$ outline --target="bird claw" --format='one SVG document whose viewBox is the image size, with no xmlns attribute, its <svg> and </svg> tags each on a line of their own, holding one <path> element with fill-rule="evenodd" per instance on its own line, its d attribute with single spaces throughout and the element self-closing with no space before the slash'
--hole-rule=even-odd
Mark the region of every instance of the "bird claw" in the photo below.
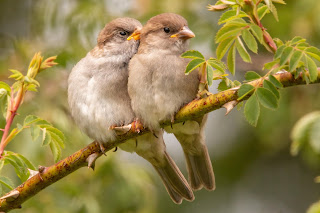
<svg viewBox="0 0 320 213">
<path fill-rule="evenodd" d="M 199 91 L 196 98 L 197 100 L 208 97 L 208 96 L 213 95 L 213 94 L 209 92 L 209 91 L 205 89 L 206 90 L 200 91 L 202 92 Z"/>
<path fill-rule="evenodd" d="M 132 131 L 135 132 L 140 133 L 144 128 L 140 120 L 139 119 L 135 119 L 131 124 Z"/>
<path fill-rule="evenodd" d="M 118 136 L 123 135 L 130 131 L 132 125 L 130 124 L 128 125 L 123 126 L 119 126 L 113 125 L 108 128 L 115 131 L 115 132 Z"/>
</svg>

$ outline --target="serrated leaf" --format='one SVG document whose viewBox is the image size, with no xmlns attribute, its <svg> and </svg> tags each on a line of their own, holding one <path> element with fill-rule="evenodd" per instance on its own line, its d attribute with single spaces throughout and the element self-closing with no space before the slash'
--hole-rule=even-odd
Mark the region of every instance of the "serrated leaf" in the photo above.
<svg viewBox="0 0 320 213">
<path fill-rule="evenodd" d="M 0 82 L 0 88 L 5 89 L 6 90 L 8 95 L 10 96 L 11 90 L 10 86 L 4 82 Z"/>
<path fill-rule="evenodd" d="M 277 46 L 278 47 L 283 46 L 281 45 L 285 45 L 284 44 L 282 40 L 278 38 L 275 38 L 273 39 Z"/>
<path fill-rule="evenodd" d="M 307 66 L 308 68 L 310 81 L 313 82 L 317 80 L 318 74 L 317 66 L 316 64 L 309 56 L 305 55 L 305 57 L 307 62 Z"/>
<path fill-rule="evenodd" d="M 291 56 L 293 52 L 294 48 L 293 50 L 293 47 L 289 46 L 287 47 L 285 47 L 281 55 L 280 60 L 280 66 L 282 66 L 287 63 L 287 62 Z"/>
<path fill-rule="evenodd" d="M 240 31 L 242 31 L 244 26 L 246 26 L 246 24 L 225 24 L 217 33 L 215 39 L 216 43 L 218 43 L 230 37 L 232 37 L 238 35 Z"/>
<path fill-rule="evenodd" d="M 33 115 L 29 115 L 25 118 L 24 122 L 24 126 L 27 126 L 37 122 L 42 120 L 44 120 L 40 118 L 37 116 Z"/>
<path fill-rule="evenodd" d="M 245 74 L 245 78 L 248 82 L 249 81 L 261 78 L 261 76 L 257 73 L 253 71 L 247 71 Z"/>
<path fill-rule="evenodd" d="M 270 13 L 270 11 L 267 5 L 264 5 L 258 8 L 258 16 L 260 19 L 261 20 L 266 14 Z"/>
<path fill-rule="evenodd" d="M 307 40 L 299 36 L 295 36 L 289 43 L 292 45 L 293 45 L 304 42 Z"/>
<path fill-rule="evenodd" d="M 224 74 L 225 72 L 226 67 L 224 63 L 223 62 L 219 60 L 214 58 L 210 58 L 207 62 L 209 65 L 218 70 L 222 73 L 220 74 Z"/>
<path fill-rule="evenodd" d="M 250 32 L 249 29 L 246 29 L 242 31 L 242 37 L 247 46 L 252 52 L 257 53 L 258 47 L 257 43 L 254 37 Z"/>
<path fill-rule="evenodd" d="M 251 58 L 249 54 L 243 44 L 240 38 L 239 37 L 236 41 L 236 47 L 239 54 L 243 60 L 244 61 L 250 63 L 251 63 Z"/>
<path fill-rule="evenodd" d="M 61 157 L 61 149 L 59 145 L 58 145 L 56 141 L 53 140 L 49 145 L 54 158 L 54 161 L 57 162 Z"/>
<path fill-rule="evenodd" d="M 320 112 L 318 111 L 307 114 L 307 115 L 304 116 L 296 122 L 296 123 L 292 129 L 291 134 L 291 140 L 293 141 L 291 145 L 291 154 L 293 155 L 297 155 L 301 148 L 307 143 L 309 139 L 309 135 L 311 128 L 315 121 L 319 119 L 320 117 Z"/>
<path fill-rule="evenodd" d="M 308 55 L 312 57 L 318 61 L 320 61 L 320 50 L 317 48 L 313 47 L 309 47 L 305 49 L 305 51 Z"/>
<path fill-rule="evenodd" d="M 9 155 L 5 156 L 5 161 L 13 166 L 17 175 L 23 183 L 28 177 L 28 173 L 29 173 L 27 169 L 25 168 L 23 163 L 21 163 L 21 161 L 14 156 L 12 155 Z"/>
<path fill-rule="evenodd" d="M 0 183 L 6 187 L 11 190 L 14 188 L 14 185 L 11 179 L 7 177 L 1 176 L 0 177 Z"/>
<path fill-rule="evenodd" d="M 269 62 L 265 64 L 264 65 L 263 69 L 266 69 L 271 70 L 275 65 L 279 63 L 280 59 L 276 59 L 276 60 Z"/>
<path fill-rule="evenodd" d="M 282 83 L 277 80 L 273 75 L 269 75 L 268 77 L 271 83 L 273 84 L 278 88 L 282 88 L 283 87 Z"/>
<path fill-rule="evenodd" d="M 247 101 L 245 104 L 244 108 L 244 112 L 246 120 L 253 126 L 256 126 L 257 124 L 260 113 L 260 108 L 258 100 L 256 94 L 254 93 Z"/>
<path fill-rule="evenodd" d="M 272 0 L 272 2 L 282 4 L 287 4 L 283 1 L 285 0 Z"/>
<path fill-rule="evenodd" d="M 274 59 L 276 59 L 280 58 L 283 52 L 286 47 L 287 46 L 283 45 L 279 47 L 278 48 L 274 56 Z"/>
<path fill-rule="evenodd" d="M 219 83 L 218 87 L 218 91 L 223 91 L 229 89 L 229 88 L 226 83 L 225 80 L 223 80 Z"/>
<path fill-rule="evenodd" d="M 271 91 L 277 98 L 278 99 L 280 98 L 280 94 L 276 87 L 268 80 L 264 80 L 263 85 L 263 87 Z"/>
<path fill-rule="evenodd" d="M 260 27 L 256 25 L 252 24 L 251 26 L 250 24 L 250 29 L 253 34 L 261 44 L 262 40 L 263 42 L 263 33 Z"/>
<path fill-rule="evenodd" d="M 220 61 L 226 53 L 229 48 L 235 40 L 237 38 L 235 37 L 231 37 L 224 40 L 225 41 L 220 42 L 216 50 L 217 57 Z"/>
<path fill-rule="evenodd" d="M 200 66 L 204 63 L 205 63 L 205 60 L 203 59 L 194 59 L 190 61 L 187 66 L 185 72 L 185 74 L 189 74 L 192 71 Z"/>
<path fill-rule="evenodd" d="M 292 55 L 289 62 L 289 72 L 293 72 L 296 68 L 302 57 L 303 53 L 304 52 L 299 51 L 295 51 Z"/>
<path fill-rule="evenodd" d="M 19 71 L 17 70 L 12 69 L 8 70 L 12 72 L 12 73 L 14 73 L 7 78 L 12 78 L 16 80 L 20 80 L 24 77 L 23 74 Z"/>
<path fill-rule="evenodd" d="M 270 109 L 274 110 L 278 108 L 278 100 L 274 94 L 269 90 L 265 88 L 257 88 L 256 93 L 257 96 L 259 100 L 260 104 L 269 109 Z"/>
<path fill-rule="evenodd" d="M 207 74 L 207 81 L 209 86 L 211 86 L 213 81 L 213 69 L 208 63 L 206 68 Z"/>
<path fill-rule="evenodd" d="M 235 57 L 236 53 L 235 44 L 233 44 L 230 49 L 228 53 L 227 59 L 227 63 L 228 67 L 229 70 L 232 75 L 235 75 L 235 62 L 236 64 Z"/>
<path fill-rule="evenodd" d="M 42 141 L 42 146 L 45 146 L 51 143 L 51 137 L 50 133 L 46 131 L 46 128 L 42 129 L 42 136 L 43 134 Z"/>
<path fill-rule="evenodd" d="M 38 138 L 40 134 L 41 129 L 40 128 L 38 125 L 31 125 L 30 128 L 31 136 L 33 141 L 36 141 Z"/>
<path fill-rule="evenodd" d="M 218 22 L 219 25 L 223 23 L 225 23 L 238 18 L 247 17 L 248 15 L 242 11 L 237 15 L 237 11 L 235 10 L 229 10 L 222 14 Z"/>
<path fill-rule="evenodd" d="M 205 57 L 198 51 L 194 50 L 190 50 L 185 52 L 181 55 L 182 58 L 186 58 L 197 59 L 197 58 L 201 59 L 205 59 Z"/>
<path fill-rule="evenodd" d="M 58 145 L 62 148 L 64 148 L 64 140 L 61 140 L 63 139 L 58 136 L 60 135 L 53 133 L 55 132 L 50 131 L 51 139 L 56 141 Z"/>
<path fill-rule="evenodd" d="M 320 115 L 319 118 L 314 121 L 310 129 L 310 137 L 309 135 L 310 141 L 309 139 L 311 147 L 313 148 L 315 152 L 320 153 Z"/>
<path fill-rule="evenodd" d="M 245 84 L 241 85 L 241 86 L 238 91 L 238 98 L 237 100 L 239 101 L 243 99 L 245 97 L 251 93 L 255 90 L 255 87 L 251 86 L 253 85 L 248 84 Z"/>
<path fill-rule="evenodd" d="M 23 155 L 16 153 L 16 156 L 22 160 L 20 161 L 23 161 L 28 168 L 34 170 L 36 170 L 36 167 L 30 162 L 32 161 L 30 161 L 25 157 Z"/>
</svg>

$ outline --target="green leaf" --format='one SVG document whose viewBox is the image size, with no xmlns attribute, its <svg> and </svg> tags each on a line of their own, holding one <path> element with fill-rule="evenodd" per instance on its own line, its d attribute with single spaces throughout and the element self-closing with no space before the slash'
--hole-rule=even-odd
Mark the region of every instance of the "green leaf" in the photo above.
<svg viewBox="0 0 320 213">
<path fill-rule="evenodd" d="M 304 42 L 307 40 L 299 36 L 295 36 L 289 43 L 292 45 L 293 45 Z"/>
<path fill-rule="evenodd" d="M 263 85 L 263 87 L 271 91 L 276 97 L 278 99 L 280 98 L 280 94 L 276 87 L 268 80 L 264 80 Z"/>
<path fill-rule="evenodd" d="M 240 12 L 237 16 L 237 11 L 235 10 L 229 10 L 222 14 L 218 22 L 219 25 L 223 23 L 224 23 L 228 22 L 237 18 L 248 17 L 248 16 L 245 12 L 241 11 Z"/>
<path fill-rule="evenodd" d="M 209 65 L 218 70 L 223 74 L 225 73 L 226 66 L 225 65 L 222 61 L 219 60 L 211 57 L 207 62 Z"/>
<path fill-rule="evenodd" d="M 238 35 L 241 30 L 242 32 L 243 27 L 247 25 L 242 26 L 244 25 L 241 24 L 226 24 L 217 32 L 215 40 L 217 44 L 218 43 L 230 37 L 233 37 Z"/>
<path fill-rule="evenodd" d="M 243 60 L 244 61 L 250 63 L 251 63 L 251 58 L 249 54 L 243 44 L 240 38 L 239 37 L 236 41 L 236 47 L 239 54 Z"/>
<path fill-rule="evenodd" d="M 23 162 L 15 156 L 10 154 L 7 154 L 5 157 L 5 162 L 11 164 L 14 168 L 17 175 L 23 183 L 26 179 L 27 180 L 29 173 L 26 167 L 25 167 Z"/>
<path fill-rule="evenodd" d="M 305 51 L 308 55 L 312 57 L 318 61 L 320 61 L 320 50 L 318 48 L 312 47 L 307 47 L 309 48 L 305 49 Z"/>
<path fill-rule="evenodd" d="M 235 44 L 233 44 L 230 49 L 228 53 L 227 62 L 228 68 L 231 74 L 234 75 L 235 75 L 235 57 L 236 53 Z"/>
<path fill-rule="evenodd" d="M 293 155 L 297 155 L 300 150 L 308 141 L 311 128 L 315 121 L 319 120 L 320 116 L 320 112 L 316 111 L 308 114 L 304 116 L 296 122 L 296 123 L 292 129 L 291 134 L 291 140 L 293 141 L 291 145 L 291 154 Z"/>
<path fill-rule="evenodd" d="M 244 41 L 248 47 L 252 52 L 257 53 L 258 47 L 257 43 L 254 37 L 250 32 L 249 29 L 246 29 L 242 31 L 242 37 Z"/>
<path fill-rule="evenodd" d="M 201 59 L 205 59 L 205 57 L 198 51 L 194 50 L 190 50 L 185 52 L 181 55 L 182 58 L 186 58 L 197 59 L 197 58 Z"/>
<path fill-rule="evenodd" d="M 203 60 L 205 59 L 201 59 L 197 58 L 199 59 L 194 59 L 189 62 L 186 68 L 186 69 L 185 73 L 188 74 L 195 69 L 200 66 L 207 61 Z"/>
<path fill-rule="evenodd" d="M 277 80 L 273 75 L 269 75 L 268 77 L 271 83 L 273 84 L 278 88 L 282 88 L 283 87 L 282 83 Z"/>
<path fill-rule="evenodd" d="M 227 85 L 225 80 L 223 80 L 219 83 L 218 87 L 218 91 L 223 91 L 229 89 L 229 87 Z"/>
<path fill-rule="evenodd" d="M 261 44 L 262 40 L 263 42 L 263 33 L 260 27 L 256 25 L 252 24 L 251 26 L 250 24 L 250 29 L 253 34 Z"/>
<path fill-rule="evenodd" d="M 257 73 L 253 71 L 247 71 L 245 75 L 245 79 L 248 81 L 249 81 L 261 78 L 261 76 Z"/>
<path fill-rule="evenodd" d="M 263 69 L 266 69 L 271 70 L 275 65 L 279 63 L 280 59 L 276 59 L 276 60 L 269 62 L 265 64 L 264 65 Z"/>
<path fill-rule="evenodd" d="M 319 118 L 314 121 L 313 124 L 310 129 L 310 143 L 311 147 L 315 150 L 313 151 L 317 152 L 319 155 L 320 151 L 320 115 Z"/>
<path fill-rule="evenodd" d="M 270 11 L 267 5 L 264 5 L 258 8 L 258 16 L 260 19 L 261 20 L 266 14 L 270 13 Z"/>
<path fill-rule="evenodd" d="M 283 1 L 285 0 L 272 0 L 272 2 L 282 4 L 287 4 Z"/>
<path fill-rule="evenodd" d="M 49 145 L 53 155 L 55 163 L 56 162 L 61 158 L 61 149 L 59 145 L 58 145 L 56 141 L 53 140 Z"/>
<path fill-rule="evenodd" d="M 207 72 L 207 81 L 209 86 L 211 86 L 213 81 L 213 69 L 208 63 L 206 68 Z"/>
<path fill-rule="evenodd" d="M 275 95 L 269 90 L 265 88 L 257 88 L 256 93 L 260 103 L 265 107 L 269 109 L 275 110 L 274 109 L 278 108 L 278 101 Z"/>
<path fill-rule="evenodd" d="M 299 51 L 295 51 L 292 55 L 289 62 L 289 72 L 293 72 L 296 68 L 302 57 L 303 53 L 304 52 Z"/>
<path fill-rule="evenodd" d="M 37 116 L 33 115 L 29 115 L 25 118 L 24 122 L 24 126 L 27 126 L 37 122 L 42 120 L 44 120 L 40 118 Z"/>
<path fill-rule="evenodd" d="M 20 160 L 24 162 L 25 164 L 29 169 L 36 170 L 36 167 L 31 163 L 32 162 L 27 159 L 27 158 L 20 154 L 16 153 L 16 155 L 19 159 L 20 157 Z"/>
<path fill-rule="evenodd" d="M 278 47 L 283 46 L 281 45 L 285 45 L 284 44 L 282 40 L 278 38 L 275 38 L 273 39 L 277 46 Z"/>
<path fill-rule="evenodd" d="M 255 90 L 255 87 L 249 84 L 245 84 L 241 85 L 241 86 L 238 91 L 238 98 L 237 100 L 239 101 L 243 99 L 245 97 L 251 93 Z"/>
<path fill-rule="evenodd" d="M 11 190 L 14 188 L 14 184 L 13 184 L 12 180 L 7 177 L 3 176 L 0 176 L 0 183 L 6 187 Z"/>
<path fill-rule="evenodd" d="M 254 93 L 247 101 L 244 107 L 244 112 L 246 120 L 253 126 L 257 126 L 258 119 L 260 114 L 260 108 L 258 100 L 256 94 Z"/>
<path fill-rule="evenodd" d="M 230 37 L 223 41 L 219 43 L 219 44 L 216 50 L 217 57 L 220 61 L 226 53 L 229 48 L 235 40 L 237 38 L 235 37 Z"/>
<path fill-rule="evenodd" d="M 0 80 L 0 89 L 5 89 L 6 90 L 8 95 L 10 96 L 11 90 L 10 86 L 4 82 L 1 82 Z"/>
<path fill-rule="evenodd" d="M 31 136 L 33 141 L 36 141 L 40 134 L 41 129 L 40 128 L 38 125 L 34 125 L 30 126 L 30 128 Z"/>
<path fill-rule="evenodd" d="M 51 131 L 49 132 L 51 136 L 51 139 L 56 141 L 57 143 L 62 148 L 64 148 L 64 140 L 57 134 Z"/>
<path fill-rule="evenodd" d="M 274 59 L 276 59 L 280 58 L 283 52 L 286 47 L 287 46 L 283 45 L 279 47 L 278 48 L 274 56 Z"/>
<path fill-rule="evenodd" d="M 287 47 L 285 47 L 280 58 L 280 66 L 282 66 L 287 63 L 288 59 L 290 58 L 293 51 L 294 50 L 293 47 L 289 46 Z"/>
<path fill-rule="evenodd" d="M 42 146 L 45 146 L 51 143 L 51 136 L 49 132 L 48 133 L 45 127 L 43 130 L 42 128 L 42 135 L 43 133 L 42 142 Z"/>
<path fill-rule="evenodd" d="M 12 69 L 8 70 L 13 73 L 13 74 L 8 77 L 8 78 L 12 78 L 16 80 L 20 80 L 24 77 L 22 73 L 20 71 Z"/>
<path fill-rule="evenodd" d="M 310 81 L 312 82 L 316 81 L 318 76 L 318 72 L 316 64 L 309 56 L 305 55 L 305 57 L 307 62 L 307 66 L 308 68 Z"/>
</svg>

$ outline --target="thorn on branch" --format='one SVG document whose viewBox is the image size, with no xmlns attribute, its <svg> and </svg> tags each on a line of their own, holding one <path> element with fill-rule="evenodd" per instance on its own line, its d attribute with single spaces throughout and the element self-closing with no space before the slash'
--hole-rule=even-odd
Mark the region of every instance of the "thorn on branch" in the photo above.
<svg viewBox="0 0 320 213">
<path fill-rule="evenodd" d="M 9 193 L 2 197 L 1 198 L 1 199 L 5 199 L 10 202 L 11 201 L 15 200 L 20 194 L 21 193 L 17 190 L 14 190 L 10 192 Z"/>
<path fill-rule="evenodd" d="M 96 159 L 101 155 L 98 153 L 94 153 L 90 155 L 89 155 L 87 159 L 86 160 L 87 164 L 88 162 L 88 168 L 92 168 L 93 171 L 95 167 L 95 163 Z"/>
<path fill-rule="evenodd" d="M 234 100 L 226 103 L 221 107 L 223 107 L 227 110 L 225 115 L 228 115 L 231 111 L 238 103 L 238 101 Z"/>
<path fill-rule="evenodd" d="M 41 175 L 44 171 L 46 168 L 46 167 L 39 165 L 38 168 L 38 173 L 41 181 L 43 181 L 43 179 Z"/>
<path fill-rule="evenodd" d="M 130 123 L 129 125 L 121 126 L 120 127 L 114 126 L 109 127 L 109 129 L 114 130 L 118 136 L 123 135 L 130 131 L 132 126 Z"/>
<path fill-rule="evenodd" d="M 115 147 L 114 151 L 112 152 L 116 152 L 118 148 L 119 147 Z"/>
<path fill-rule="evenodd" d="M 29 179 L 38 174 L 39 174 L 39 171 L 36 171 L 28 168 L 29 174 L 28 180 Z"/>
</svg>

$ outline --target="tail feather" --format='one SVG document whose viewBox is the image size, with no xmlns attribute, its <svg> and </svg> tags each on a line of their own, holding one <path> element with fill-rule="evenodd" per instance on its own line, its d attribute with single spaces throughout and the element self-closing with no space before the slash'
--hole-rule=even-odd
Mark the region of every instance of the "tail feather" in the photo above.
<svg viewBox="0 0 320 213">
<path fill-rule="evenodd" d="M 214 190 L 215 188 L 215 179 L 212 167 L 207 148 L 204 144 L 201 144 L 202 146 L 201 152 L 196 154 L 190 153 L 186 150 L 184 151 L 186 159 L 189 179 L 190 184 L 193 190 L 198 190 L 202 188 L 203 187 L 207 189 L 208 190 Z"/>
<path fill-rule="evenodd" d="M 166 188 L 166 189 L 170 196 L 173 201 L 178 204 L 181 204 L 183 198 L 189 201 L 190 201 L 194 200 L 194 196 L 192 191 L 188 184 L 188 183 L 174 162 L 169 155 L 165 152 L 165 158 L 166 156 L 165 163 L 160 167 L 154 166 Z"/>
</svg>

